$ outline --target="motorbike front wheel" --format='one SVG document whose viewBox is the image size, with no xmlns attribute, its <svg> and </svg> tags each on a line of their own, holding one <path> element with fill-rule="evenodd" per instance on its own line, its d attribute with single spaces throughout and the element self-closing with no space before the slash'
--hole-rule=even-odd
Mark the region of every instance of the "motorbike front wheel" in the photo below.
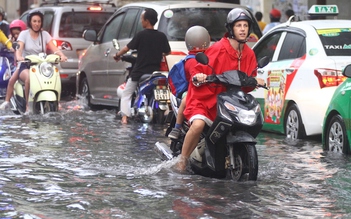
<svg viewBox="0 0 351 219">
<path fill-rule="evenodd" d="M 50 112 L 57 112 L 58 110 L 58 105 L 57 101 L 39 101 L 41 102 L 37 102 L 35 106 L 35 113 L 38 114 L 44 114 Z"/>
<path fill-rule="evenodd" d="M 257 180 L 258 170 L 258 160 L 257 151 L 255 145 L 256 144 L 244 144 L 240 145 L 235 145 L 235 147 L 232 147 L 234 156 L 235 167 L 229 169 L 231 178 L 235 181 L 237 181 L 241 179 L 246 173 L 247 175 L 247 180 L 251 180 L 255 181 Z"/>
</svg>

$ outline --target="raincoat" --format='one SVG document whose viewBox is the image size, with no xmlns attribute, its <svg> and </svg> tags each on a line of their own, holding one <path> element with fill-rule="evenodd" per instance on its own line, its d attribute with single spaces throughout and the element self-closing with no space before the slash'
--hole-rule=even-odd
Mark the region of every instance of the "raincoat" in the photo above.
<svg viewBox="0 0 351 219">
<path fill-rule="evenodd" d="M 12 44 L 11 40 L 7 38 L 5 34 L 0 30 L 0 43 L 1 43 L 6 46 L 9 50 L 12 48 Z"/>
<path fill-rule="evenodd" d="M 214 73 L 210 67 L 199 63 L 190 70 L 191 79 L 196 73 L 203 73 L 209 75 L 213 73 L 220 74 L 229 70 L 240 70 L 248 74 L 249 76 L 256 77 L 257 73 L 256 69 L 257 65 L 256 57 L 252 49 L 245 44 L 242 51 L 239 65 L 239 52 L 231 46 L 229 41 L 225 36 L 221 40 L 215 43 L 207 49 L 205 53 L 209 59 L 209 65 L 214 67 Z M 216 104 L 217 100 L 217 94 L 225 91 L 226 89 L 223 85 L 217 84 L 203 84 L 198 87 L 194 86 L 190 81 L 187 95 L 186 106 L 184 113 L 185 119 L 190 120 L 195 115 L 202 114 L 214 122 L 217 112 Z M 254 88 L 244 86 L 243 91 L 248 92 L 252 91 Z"/>
</svg>

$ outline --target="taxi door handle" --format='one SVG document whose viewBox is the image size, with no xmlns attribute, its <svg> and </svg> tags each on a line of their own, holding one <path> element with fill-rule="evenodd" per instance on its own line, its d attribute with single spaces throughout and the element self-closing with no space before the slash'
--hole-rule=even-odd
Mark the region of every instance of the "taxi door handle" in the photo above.
<svg viewBox="0 0 351 219">
<path fill-rule="evenodd" d="M 285 73 L 290 74 L 292 73 L 297 69 L 293 68 L 288 68 L 284 70 L 287 72 Z"/>
<path fill-rule="evenodd" d="M 111 48 L 108 48 L 105 52 L 104 56 L 107 57 L 111 51 Z"/>
<path fill-rule="evenodd" d="M 264 72 L 264 70 L 262 69 L 258 69 L 257 72 L 259 74 L 263 74 Z"/>
</svg>

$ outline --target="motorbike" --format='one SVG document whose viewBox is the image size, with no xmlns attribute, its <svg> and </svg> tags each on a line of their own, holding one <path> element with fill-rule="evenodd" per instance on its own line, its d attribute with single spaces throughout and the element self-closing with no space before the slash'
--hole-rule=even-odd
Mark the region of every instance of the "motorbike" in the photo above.
<svg viewBox="0 0 351 219">
<path fill-rule="evenodd" d="M 5 98 L 6 94 L 7 88 L 8 83 L 11 76 L 15 70 L 16 68 L 14 64 L 14 52 L 9 51 L 7 48 L 4 48 L 0 49 L 0 98 Z"/>
<path fill-rule="evenodd" d="M 227 87 L 226 91 L 217 95 L 217 115 L 211 126 L 206 125 L 202 133 L 198 144 L 190 156 L 189 160 L 191 169 L 195 173 L 206 177 L 223 178 L 230 178 L 235 181 L 246 179 L 249 180 L 257 180 L 258 170 L 258 157 L 256 147 L 256 138 L 260 131 L 263 125 L 263 115 L 259 103 L 253 96 L 242 91 L 241 87 L 247 86 L 268 88 L 265 86 L 259 86 L 254 78 L 248 76 L 243 72 L 236 70 L 232 70 L 219 74 L 208 75 L 205 83 L 219 84 L 223 84 Z M 160 155 L 163 160 L 170 160 L 181 154 L 182 147 L 186 133 L 189 129 L 190 125 L 187 120 L 182 123 L 182 133 L 178 139 L 171 139 L 171 143 L 168 145 L 162 142 L 156 142 L 155 145 L 156 152 Z M 180 99 L 171 94 L 171 104 L 175 118 L 171 122 L 165 134 L 167 137 L 174 125 L 175 121 L 181 101 Z M 203 53 L 199 53 L 195 56 L 197 61 L 212 68 L 208 63 L 208 57 Z M 264 57 L 258 63 L 258 68 L 267 65 L 269 61 L 268 57 Z"/>
<path fill-rule="evenodd" d="M 150 123 L 161 124 L 165 123 L 166 119 L 166 113 L 169 109 L 169 104 L 170 92 L 168 88 L 168 84 L 167 75 L 162 72 L 156 71 L 150 74 L 145 74 L 139 79 L 136 91 L 134 93 L 132 98 L 131 109 L 131 116 L 139 120 L 144 123 Z M 129 73 L 131 72 L 134 66 L 136 59 L 137 55 L 137 51 L 132 51 L 131 53 L 127 53 L 121 56 L 121 60 L 127 62 L 132 65 L 126 68 Z M 117 87 L 117 96 L 121 99 L 121 94 L 124 88 L 125 83 Z M 116 49 L 119 50 L 119 46 L 117 40 L 113 40 L 113 44 Z"/>
<path fill-rule="evenodd" d="M 18 63 L 18 65 L 27 65 L 29 68 L 30 86 L 28 102 L 29 106 L 29 110 L 35 114 L 43 114 L 49 112 L 54 112 L 58 111 L 59 107 L 59 103 L 61 94 L 61 83 L 60 74 L 58 69 L 56 65 L 60 63 L 60 56 L 53 54 L 48 55 L 44 53 L 40 53 L 37 55 L 30 55 L 26 56 L 24 61 Z M 19 79 L 15 82 L 14 89 L 14 93 L 10 100 L 12 107 L 12 111 L 16 114 L 24 114 L 26 111 L 26 104 L 25 89 L 24 82 Z"/>
</svg>

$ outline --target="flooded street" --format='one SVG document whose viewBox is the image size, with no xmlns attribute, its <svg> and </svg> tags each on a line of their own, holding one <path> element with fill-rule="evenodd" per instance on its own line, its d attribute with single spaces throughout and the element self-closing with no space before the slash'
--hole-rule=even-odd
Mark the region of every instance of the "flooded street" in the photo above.
<svg viewBox="0 0 351 219">
<path fill-rule="evenodd" d="M 213 179 L 195 175 L 177 173 L 172 167 L 176 161 L 161 161 L 153 149 L 156 141 L 169 142 L 164 133 L 167 125 L 150 125 L 132 122 L 124 126 L 115 117 L 115 109 L 93 111 L 85 110 L 83 105 L 77 101 L 62 102 L 62 110 L 58 113 L 43 115 L 16 116 L 10 111 L 0 111 L 0 218 L 23 218 L 30 219 L 63 218 L 188 218 L 313 218 L 351 218 L 351 157 L 337 154 L 323 152 L 320 140 L 310 139 L 298 142 L 293 145 L 285 143 L 284 136 L 267 133 L 261 133 L 258 138 L 259 171 L 258 182 L 234 182 L 223 179 Z"/>
</svg>

